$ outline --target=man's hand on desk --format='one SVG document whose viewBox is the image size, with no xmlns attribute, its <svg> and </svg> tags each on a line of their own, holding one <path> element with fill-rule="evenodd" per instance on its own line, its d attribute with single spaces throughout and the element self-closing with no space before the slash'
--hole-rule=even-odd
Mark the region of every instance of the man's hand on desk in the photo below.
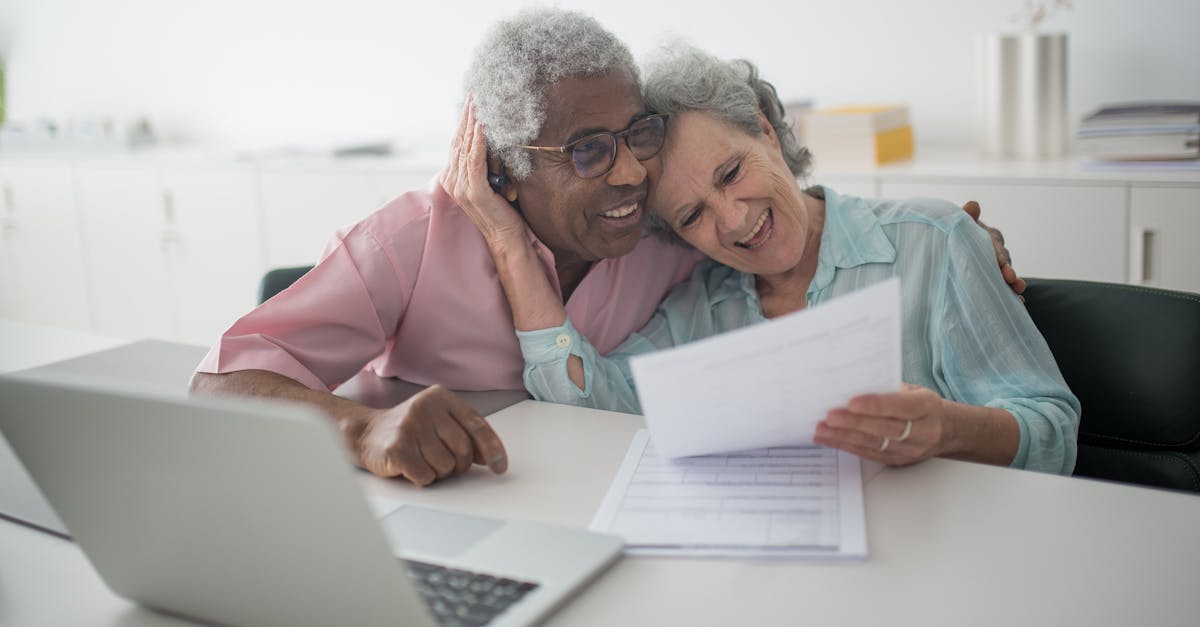
<svg viewBox="0 0 1200 627">
<path fill-rule="evenodd" d="M 338 420 L 338 425 L 361 466 L 374 474 L 384 477 L 402 476 L 418 486 L 425 486 L 439 479 L 467 472 L 473 463 L 487 465 L 494 473 L 504 473 L 507 467 L 507 455 L 500 438 L 478 412 L 452 392 L 435 384 L 394 408 L 375 410 L 355 416 L 344 416 Z"/>
<path fill-rule="evenodd" d="M 290 378 L 266 370 L 243 370 L 223 374 L 195 373 L 190 388 L 193 393 L 217 395 L 241 395 L 294 400 L 318 407 L 333 419 L 359 465 L 377 475 L 385 477 L 402 476 L 419 486 L 469 470 L 473 462 L 486 465 L 494 472 L 501 473 L 507 469 L 507 455 L 499 437 L 478 412 L 447 388 L 435 385 L 420 392 L 401 404 L 389 409 L 375 409 L 325 391 L 312 389 Z"/>
</svg>

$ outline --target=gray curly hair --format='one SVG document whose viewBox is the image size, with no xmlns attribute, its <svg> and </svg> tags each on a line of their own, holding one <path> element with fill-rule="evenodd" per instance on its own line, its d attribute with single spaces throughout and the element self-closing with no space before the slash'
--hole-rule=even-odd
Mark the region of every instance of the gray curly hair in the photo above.
<svg viewBox="0 0 1200 627">
<path fill-rule="evenodd" d="M 546 90 L 563 78 L 601 75 L 616 71 L 627 71 L 634 82 L 640 78 L 637 67 L 628 48 L 594 19 L 580 13 L 548 8 L 534 8 L 522 11 L 513 17 L 496 24 L 478 47 L 464 80 L 465 91 L 472 96 L 478 119 L 482 122 L 490 153 L 499 156 L 511 175 L 518 179 L 525 179 L 533 172 L 533 163 L 528 151 L 516 147 L 530 144 L 540 133 L 546 118 Z"/>
<path fill-rule="evenodd" d="M 722 60 L 688 44 L 676 42 L 664 46 L 656 56 L 646 63 L 643 97 L 648 109 L 652 112 L 674 114 L 686 111 L 706 111 L 752 135 L 762 135 L 758 115 L 764 114 L 778 136 L 784 161 L 798 179 L 808 175 L 812 160 L 810 152 L 798 142 L 784 116 L 784 108 L 773 85 L 760 77 L 756 65 L 744 59 Z M 649 228 L 673 243 L 683 243 L 655 212 L 649 212 Z M 820 187 L 806 189 L 806 193 L 823 196 Z"/>
</svg>

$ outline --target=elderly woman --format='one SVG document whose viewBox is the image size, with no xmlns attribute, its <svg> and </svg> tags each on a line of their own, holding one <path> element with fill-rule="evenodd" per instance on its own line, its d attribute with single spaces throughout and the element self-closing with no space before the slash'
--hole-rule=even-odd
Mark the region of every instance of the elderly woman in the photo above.
<svg viewBox="0 0 1200 627">
<path fill-rule="evenodd" d="M 628 363 L 629 357 L 769 320 L 897 275 L 903 280 L 903 391 L 861 396 L 830 412 L 818 426 L 814 441 L 890 465 L 904 465 L 939 456 L 1066 474 L 1074 469 L 1079 403 L 1066 386 L 1045 342 L 996 269 L 991 242 L 963 211 L 949 203 L 931 200 L 881 201 L 842 196 L 829 189 L 799 187 L 810 160 L 784 121 L 775 91 L 748 62 L 724 62 L 692 48 L 677 49 L 649 67 L 644 92 L 648 109 L 669 117 L 667 141 L 657 158 L 647 163 L 652 182 L 648 204 L 658 229 L 710 256 L 664 300 L 649 323 L 603 357 L 575 330 L 544 274 L 528 258 L 528 238 L 514 210 L 481 185 L 485 147 L 479 126 L 467 111 L 457 165 L 449 169 L 444 182 L 488 240 L 510 303 L 526 363 L 525 385 L 537 399 L 625 411 L 639 410 Z"/>
</svg>

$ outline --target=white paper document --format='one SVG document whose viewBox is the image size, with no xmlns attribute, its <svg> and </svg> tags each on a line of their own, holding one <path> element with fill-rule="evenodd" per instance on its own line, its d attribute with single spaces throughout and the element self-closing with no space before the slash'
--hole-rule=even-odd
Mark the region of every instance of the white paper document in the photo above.
<svg viewBox="0 0 1200 627">
<path fill-rule="evenodd" d="M 816 425 L 830 409 L 843 406 L 858 394 L 898 391 L 901 387 L 901 314 L 899 278 L 893 278 L 817 306 L 767 322 L 682 346 L 635 357 L 630 364 L 645 417 L 658 452 L 670 458 L 778 446 L 811 444 Z"/>
<path fill-rule="evenodd" d="M 727 556 L 793 558 L 865 558 L 867 551 L 860 462 L 857 457 L 841 451 L 816 447 L 783 447 L 671 460 L 657 455 L 646 430 L 639 430 L 591 525 L 591 529 L 625 537 L 627 553 L 680 556 Z"/>
</svg>

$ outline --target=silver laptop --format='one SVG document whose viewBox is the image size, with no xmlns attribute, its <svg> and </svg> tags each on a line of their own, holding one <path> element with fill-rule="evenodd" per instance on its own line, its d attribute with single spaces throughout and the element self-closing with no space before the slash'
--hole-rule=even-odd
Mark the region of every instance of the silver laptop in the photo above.
<svg viewBox="0 0 1200 627">
<path fill-rule="evenodd" d="M 140 340 L 126 344 L 16 372 L 22 378 L 61 382 L 82 381 L 101 388 L 157 393 L 186 397 L 189 379 L 208 348 L 159 340 Z M 69 538 L 66 528 L 17 459 L 0 431 L 0 517 L 44 531 Z M 392 378 L 382 378 L 364 370 L 337 389 L 336 394 L 372 407 L 383 408 L 396 406 L 426 387 Z M 522 391 L 495 390 L 491 391 L 456 391 L 457 395 L 485 416 L 530 397 Z"/>
<path fill-rule="evenodd" d="M 0 429 L 111 591 L 150 608 L 229 625 L 525 625 L 540 619 L 620 555 L 620 539 L 585 531 L 512 521 L 506 522 L 405 505 L 378 521 L 372 513 L 332 425 L 313 408 L 249 399 L 187 399 L 141 391 L 115 392 L 87 384 L 38 380 L 10 375 L 0 377 Z"/>
</svg>

